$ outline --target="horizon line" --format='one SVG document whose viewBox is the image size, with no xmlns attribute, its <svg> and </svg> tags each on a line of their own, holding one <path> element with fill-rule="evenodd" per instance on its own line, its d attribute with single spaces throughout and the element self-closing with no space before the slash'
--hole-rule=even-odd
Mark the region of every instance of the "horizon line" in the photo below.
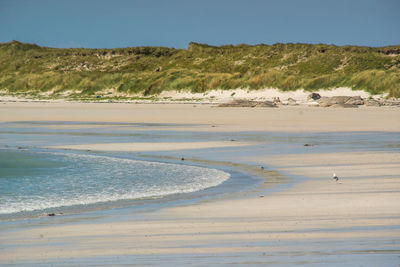
<svg viewBox="0 0 400 267">
<path fill-rule="evenodd" d="M 247 46 L 251 47 L 258 46 L 263 46 L 286 45 L 321 45 L 341 47 L 348 47 L 346 46 L 358 47 L 379 48 L 400 46 L 400 44 L 395 44 L 380 46 L 356 45 L 349 44 L 341 45 L 336 44 L 332 43 L 328 44 L 329 43 L 313 43 L 299 42 L 295 43 L 291 42 L 278 42 L 271 44 L 265 43 L 249 44 L 245 43 L 231 44 L 233 43 L 227 44 L 216 45 L 205 43 L 191 41 L 187 44 L 186 48 L 178 48 L 170 46 L 158 46 L 144 45 L 136 46 L 114 47 L 60 47 L 48 46 L 35 43 L 24 42 L 20 41 L 14 39 L 7 42 L 0 42 L 0 44 L 6 44 L 15 42 L 18 43 L 38 46 L 39 47 L 58 49 L 121 49 L 128 48 L 147 47 L 151 47 L 166 48 L 180 50 L 187 50 L 190 44 L 194 44 L 207 46 L 217 48 L 225 47 L 230 46 L 234 47 Z"/>
</svg>

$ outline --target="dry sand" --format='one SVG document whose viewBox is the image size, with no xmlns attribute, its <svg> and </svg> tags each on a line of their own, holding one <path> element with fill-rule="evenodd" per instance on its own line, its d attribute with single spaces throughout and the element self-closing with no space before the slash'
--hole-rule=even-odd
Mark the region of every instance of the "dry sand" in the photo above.
<svg viewBox="0 0 400 267">
<path fill-rule="evenodd" d="M 0 244 L 5 245 L 0 255 L 0 264 L 25 261 L 34 263 L 56 260 L 134 255 L 160 265 L 179 261 L 179 256 L 187 260 L 187 264 L 193 263 L 208 264 L 228 259 L 232 255 L 239 257 L 230 259 L 230 263 L 255 264 L 263 265 L 259 257 L 264 256 L 264 263 L 281 264 L 300 263 L 292 257 L 306 256 L 305 261 L 318 259 L 317 265 L 325 266 L 330 260 L 339 261 L 331 265 L 358 266 L 359 257 L 367 257 L 361 262 L 375 264 L 367 261 L 370 254 L 378 255 L 382 267 L 394 263 L 388 260 L 398 256 L 400 252 L 400 154 L 393 152 L 366 151 L 362 152 L 304 154 L 248 157 L 239 159 L 267 165 L 286 174 L 302 178 L 290 187 L 278 192 L 241 198 L 198 203 L 193 205 L 173 207 L 143 214 L 135 221 L 121 219 L 110 222 L 79 222 L 12 229 L 0 234 Z M 184 127 L 187 131 L 294 131 L 387 131 L 400 132 L 400 108 L 331 109 L 298 107 L 272 109 L 214 108 L 209 106 L 173 105 L 78 104 L 70 103 L 44 104 L 36 103 L 10 103 L 0 106 L 0 121 L 44 120 L 91 121 L 151 123 L 203 124 Z M 239 255 L 257 255 L 255 262 L 240 261 Z M 340 179 L 338 184 L 330 178 L 333 172 L 337 173 Z M 160 149 L 169 148 L 171 144 L 165 143 Z M 375 246 L 377 252 L 370 251 L 371 246 Z M 162 263 L 162 256 L 170 256 Z M 206 255 L 206 259 L 199 259 L 200 255 Z M 349 255 L 356 258 L 343 258 Z"/>
<path fill-rule="evenodd" d="M 182 99 L 214 103 L 219 103 L 228 102 L 237 99 L 243 99 L 259 101 L 272 100 L 278 97 L 283 103 L 287 103 L 288 98 L 292 98 L 299 104 L 310 104 L 310 100 L 308 98 L 310 92 L 299 89 L 294 91 L 283 91 L 273 88 L 265 88 L 256 90 L 242 89 L 220 90 L 211 90 L 204 93 L 194 93 L 186 91 L 164 91 L 157 97 L 161 100 L 184 100 Z M 335 96 L 360 96 L 363 98 L 367 98 L 371 97 L 378 98 L 385 97 L 386 95 L 372 95 L 367 92 L 359 90 L 353 90 L 347 87 L 343 87 L 339 88 L 335 88 L 330 90 L 319 90 L 314 92 L 326 97 Z"/>
<path fill-rule="evenodd" d="M 127 103 L 137 102 L 138 101 L 142 103 L 152 103 L 156 102 L 161 103 L 222 103 L 231 101 L 237 99 L 243 99 L 261 101 L 269 100 L 270 101 L 276 98 L 280 99 L 282 103 L 287 103 L 289 98 L 294 99 L 296 103 L 306 105 L 313 104 L 308 98 L 311 92 L 300 89 L 293 91 L 284 91 L 274 88 L 263 88 L 265 89 L 252 90 L 248 89 L 212 90 L 202 93 L 194 93 L 189 90 L 184 90 L 176 91 L 174 90 L 161 92 L 161 94 L 152 96 L 153 100 L 146 100 L 142 93 L 129 95 L 111 90 L 102 91 L 97 94 L 106 96 L 106 98 L 98 99 L 96 101 L 104 102 L 108 102 L 107 97 L 129 97 L 136 98 L 136 100 L 117 100 L 120 101 L 124 101 Z M 323 90 L 313 91 L 324 97 L 337 96 L 359 96 L 366 99 L 372 97 L 376 99 L 385 98 L 387 94 L 372 95 L 365 91 L 359 90 L 353 90 L 347 87 L 343 87 L 339 88 L 333 88 L 329 90 Z M 26 96 L 16 96 L 6 95 L 7 91 L 0 92 L 0 101 L 8 102 L 15 101 L 31 101 L 34 99 L 27 99 Z M 64 102 L 63 98 L 55 100 L 51 99 L 45 99 L 55 92 L 50 91 L 41 93 L 42 99 L 37 99 L 34 101 L 51 102 Z M 73 91 L 64 91 L 64 96 L 74 93 Z"/>
<path fill-rule="evenodd" d="M 189 127 L 179 127 L 175 125 L 161 128 L 165 130 L 196 131 L 215 131 L 219 132 L 226 131 L 238 132 L 243 131 L 278 131 L 301 132 L 356 131 L 387 131 L 396 132 L 400 131 L 400 122 L 399 117 L 400 111 L 399 107 L 363 107 L 354 109 L 303 107 L 298 106 L 292 107 L 266 108 L 218 108 L 210 105 L 160 104 L 138 104 L 104 103 L 100 104 L 88 103 L 22 103 L 6 103 L 0 104 L 0 122 L 13 121 L 32 121 L 103 122 L 183 124 L 190 124 Z M 158 129 L 153 127 L 149 128 L 144 125 L 142 129 Z"/>
</svg>

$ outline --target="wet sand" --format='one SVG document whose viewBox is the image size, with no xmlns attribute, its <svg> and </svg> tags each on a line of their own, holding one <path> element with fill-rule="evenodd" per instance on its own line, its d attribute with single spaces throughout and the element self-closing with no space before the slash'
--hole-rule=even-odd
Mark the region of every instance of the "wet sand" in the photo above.
<svg viewBox="0 0 400 267">
<path fill-rule="evenodd" d="M 293 179 L 291 185 L 276 192 L 263 191 L 243 197 L 213 200 L 124 216 L 111 218 L 105 221 L 96 219 L 68 222 L 59 217 L 58 221 L 41 223 L 5 230 L 0 235 L 1 252 L 0 264 L 24 264 L 87 265 L 99 263 L 109 266 L 129 264 L 188 265 L 263 265 L 268 264 L 286 266 L 298 264 L 321 266 L 393 266 L 399 263 L 400 249 L 400 158 L 398 151 L 316 152 L 306 150 L 302 153 L 275 155 L 245 153 L 235 157 L 238 162 L 249 162 L 279 171 Z M 400 132 L 400 108 L 326 109 L 322 108 L 292 107 L 273 109 L 217 108 L 209 106 L 171 105 L 84 104 L 62 103 L 8 103 L 0 106 L 1 121 L 91 121 L 188 124 L 184 131 L 242 132 L 247 131 L 312 132 L 337 132 L 362 131 Z M 338 173 L 339 183 L 331 180 L 332 172 Z M 164 149 L 170 149 L 166 142 Z"/>
<path fill-rule="evenodd" d="M 66 145 L 54 146 L 50 146 L 47 148 L 62 149 L 86 150 L 109 151 L 133 151 L 137 152 L 156 151 L 186 150 L 187 149 L 199 149 L 212 148 L 229 147 L 244 146 L 249 145 L 248 143 L 228 141 L 223 141 L 219 142 L 167 142 L 145 143 L 146 142 L 138 143 L 117 143 L 95 144 Z"/>
</svg>

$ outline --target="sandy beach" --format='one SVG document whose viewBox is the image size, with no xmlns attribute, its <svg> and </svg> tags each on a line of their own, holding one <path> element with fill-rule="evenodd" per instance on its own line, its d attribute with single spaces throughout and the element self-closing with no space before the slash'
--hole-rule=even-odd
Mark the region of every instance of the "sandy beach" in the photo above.
<svg viewBox="0 0 400 267">
<path fill-rule="evenodd" d="M 326 133 L 339 136 L 349 133 L 390 133 L 395 135 L 400 132 L 400 107 L 363 107 L 356 109 L 326 108 L 300 106 L 272 108 L 218 108 L 212 105 L 170 104 L 149 104 L 25 103 L 0 103 L 0 122 L 4 123 L 25 121 L 80 122 L 78 126 L 60 125 L 60 128 L 92 126 L 92 122 L 123 123 L 137 123 L 136 132 L 155 131 L 180 132 L 192 135 L 207 133 L 219 134 L 234 133 L 239 140 L 207 140 L 193 142 L 125 143 L 110 143 L 60 144 L 52 148 L 105 151 L 151 152 L 156 157 L 158 151 L 174 151 L 189 150 L 185 162 L 214 159 L 234 163 L 239 162 L 276 171 L 290 178 L 289 184 L 275 190 L 264 190 L 262 186 L 254 192 L 244 195 L 169 207 L 103 220 L 92 217 L 81 221 L 70 217 L 41 218 L 39 222 L 34 219 L 10 228 L 4 222 L 0 236 L 0 264 L 6 266 L 14 264 L 28 266 L 50 264 L 57 266 L 94 265 L 116 266 L 125 264 L 188 265 L 202 266 L 207 265 L 271 265 L 290 266 L 300 264 L 307 266 L 396 266 L 400 261 L 400 160 L 399 147 L 390 150 L 370 149 L 356 151 L 340 150 L 317 150 L 319 146 L 302 147 L 302 153 L 265 153 L 257 145 L 270 146 L 257 140 L 240 140 L 248 131 L 262 136 L 264 132 L 297 134 Z M 219 149 L 242 149 L 247 153 L 223 154 L 217 154 Z M 332 181 L 333 171 L 339 175 L 339 182 Z M 168 127 L 147 124 L 170 124 Z M 181 151 L 175 160 L 180 160 Z"/>
</svg>

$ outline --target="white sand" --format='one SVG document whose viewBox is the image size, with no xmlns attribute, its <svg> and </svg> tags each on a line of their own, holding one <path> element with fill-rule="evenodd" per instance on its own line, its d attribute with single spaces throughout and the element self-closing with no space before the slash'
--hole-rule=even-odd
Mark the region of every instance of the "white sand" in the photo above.
<svg viewBox="0 0 400 267">
<path fill-rule="evenodd" d="M 223 199 L 141 213 L 136 220 L 116 219 L 112 221 L 76 221 L 70 224 L 57 223 L 11 229 L 0 234 L 0 244 L 6 244 L 0 255 L 0 264 L 8 265 L 24 261 L 36 263 L 54 259 L 62 260 L 86 257 L 138 255 L 148 255 L 148 263 L 164 254 L 173 258 L 191 254 L 194 260 L 201 256 L 216 257 L 225 253 L 265 253 L 272 256 L 293 258 L 304 254 L 305 260 L 316 257 L 322 265 L 326 256 L 332 255 L 339 260 L 346 255 L 376 255 L 368 248 L 372 246 L 386 258 L 397 251 L 400 235 L 400 155 L 394 152 L 364 151 L 366 152 L 314 153 L 275 156 L 262 155 L 237 159 L 270 166 L 287 174 L 301 176 L 303 180 L 280 192 L 231 199 Z M 240 132 L 252 130 L 271 131 L 387 131 L 400 132 L 400 108 L 329 109 L 300 107 L 272 109 L 215 108 L 208 106 L 175 105 L 71 104 L 10 103 L 0 105 L 0 121 L 52 120 L 85 121 L 204 124 L 200 126 L 186 126 L 187 131 L 195 132 L 199 130 Z M 330 177 L 335 171 L 340 178 L 339 183 L 334 182 Z M 208 147 L 209 142 L 204 142 L 201 147 Z M 331 248 L 332 243 L 340 247 Z M 171 144 L 165 143 L 164 148 Z"/>
<path fill-rule="evenodd" d="M 276 97 L 279 97 L 281 101 L 285 103 L 290 97 L 300 104 L 309 104 L 310 101 L 307 99 L 311 92 L 302 90 L 290 91 L 282 91 L 278 89 L 270 88 L 265 89 L 254 90 L 244 89 L 218 90 L 211 90 L 204 93 L 193 93 L 186 91 L 163 91 L 157 98 L 167 100 L 192 99 L 194 100 L 199 99 L 204 99 L 201 101 L 219 103 L 228 102 L 237 99 L 244 99 L 260 101 L 267 100 L 272 100 Z M 360 96 L 363 98 L 367 98 L 371 96 L 368 92 L 357 90 L 352 90 L 346 87 L 336 88 L 330 90 L 316 90 L 315 93 L 319 93 L 320 95 L 329 97 L 334 96 Z M 383 95 L 376 95 L 375 98 L 383 97 Z"/>
<path fill-rule="evenodd" d="M 108 102 L 107 97 L 130 97 L 137 98 L 137 100 L 126 100 L 121 102 L 162 103 L 222 103 L 231 101 L 237 99 L 243 99 L 261 101 L 269 100 L 270 101 L 277 97 L 284 103 L 287 103 L 288 98 L 294 99 L 298 104 L 305 105 L 311 105 L 316 103 L 309 100 L 308 97 L 311 93 L 310 91 L 305 91 L 301 89 L 294 91 L 283 91 L 273 88 L 264 88 L 266 89 L 251 90 L 249 89 L 211 90 L 204 93 L 193 93 L 187 90 L 175 91 L 163 91 L 161 94 L 152 96 L 153 100 L 146 100 L 142 94 L 136 94 L 126 95 L 126 93 L 121 93 L 111 89 L 103 92 L 98 92 L 99 95 L 103 95 L 107 98 L 96 100 L 100 102 Z M 314 92 L 326 97 L 337 96 L 360 96 L 363 98 L 367 98 L 372 97 L 376 99 L 387 97 L 386 93 L 382 94 L 372 95 L 365 91 L 359 90 L 353 90 L 347 87 L 341 87 L 339 88 L 333 88 L 329 90 L 325 89 L 315 90 Z M 27 99 L 21 96 L 12 96 L 6 95 L 4 91 L 2 96 L 0 94 L 0 102 L 29 101 L 33 101 L 36 99 Z M 43 92 L 41 102 L 65 102 L 61 99 L 55 100 L 45 100 L 52 92 Z M 64 92 L 64 97 L 68 96 L 68 93 L 73 93 L 72 91 Z"/>
<path fill-rule="evenodd" d="M 210 131 L 220 132 L 227 131 L 239 132 L 244 131 L 285 131 L 300 132 L 353 131 L 389 131 L 396 132 L 400 131 L 400 107 L 365 107 L 357 109 L 336 109 L 298 106 L 292 107 L 268 108 L 218 108 L 211 105 L 153 104 L 129 104 L 115 103 L 111 104 L 77 103 L 2 103 L 0 107 L 0 121 L 53 121 L 110 122 L 180 124 L 196 124 L 189 127 L 179 127 L 179 130 Z M 177 126 L 171 125 L 171 127 L 157 128 L 165 130 L 177 130 Z M 150 129 L 148 126 L 143 129 Z M 136 127 L 138 131 L 141 127 Z"/>
</svg>

